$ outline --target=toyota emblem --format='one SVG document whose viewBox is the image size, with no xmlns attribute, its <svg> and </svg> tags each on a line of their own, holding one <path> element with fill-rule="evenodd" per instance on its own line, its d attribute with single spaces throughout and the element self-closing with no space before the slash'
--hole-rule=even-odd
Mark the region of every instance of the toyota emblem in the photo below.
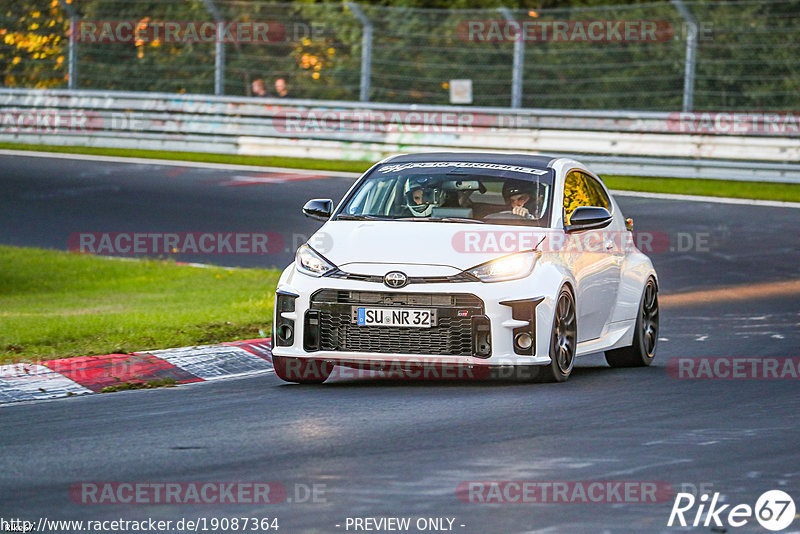
<svg viewBox="0 0 800 534">
<path fill-rule="evenodd" d="M 407 275 L 402 272 L 398 271 L 393 271 L 388 273 L 384 277 L 384 281 L 385 285 L 391 288 L 402 288 L 408 283 L 408 279 Z"/>
</svg>

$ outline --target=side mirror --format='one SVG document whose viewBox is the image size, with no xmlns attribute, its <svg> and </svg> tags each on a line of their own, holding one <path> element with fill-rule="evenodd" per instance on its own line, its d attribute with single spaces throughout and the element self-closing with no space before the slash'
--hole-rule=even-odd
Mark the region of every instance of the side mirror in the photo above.
<svg viewBox="0 0 800 534">
<path fill-rule="evenodd" d="M 570 218 L 570 224 L 565 226 L 565 232 L 573 232 L 591 229 L 602 228 L 610 224 L 612 220 L 612 216 L 607 209 L 600 207 L 581 206 L 574 210 Z"/>
<path fill-rule="evenodd" d="M 314 199 L 307 202 L 302 209 L 303 214 L 311 218 L 319 220 L 327 220 L 330 218 L 333 209 L 332 200 L 328 199 Z"/>
</svg>

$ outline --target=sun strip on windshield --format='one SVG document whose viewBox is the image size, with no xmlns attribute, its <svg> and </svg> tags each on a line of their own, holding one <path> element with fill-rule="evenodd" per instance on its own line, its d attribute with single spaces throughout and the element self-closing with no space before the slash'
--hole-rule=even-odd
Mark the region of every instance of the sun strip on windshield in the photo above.
<svg viewBox="0 0 800 534">
<path fill-rule="evenodd" d="M 548 174 L 548 171 L 526 167 L 511 165 L 491 163 L 471 162 L 410 162 L 412 163 L 393 164 L 385 165 L 377 171 L 383 174 L 391 172 L 398 172 L 415 168 L 444 168 L 453 167 L 458 168 L 479 169 L 496 170 L 540 176 Z"/>
</svg>

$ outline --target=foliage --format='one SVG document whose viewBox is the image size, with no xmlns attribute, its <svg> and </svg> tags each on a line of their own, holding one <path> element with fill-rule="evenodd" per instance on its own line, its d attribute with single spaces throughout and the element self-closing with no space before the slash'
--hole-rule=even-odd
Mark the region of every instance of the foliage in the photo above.
<svg viewBox="0 0 800 534">
<path fill-rule="evenodd" d="M 588 178 L 581 172 L 573 171 L 567 175 L 564 187 L 564 205 L 565 223 L 569 225 L 571 216 L 576 208 L 582 206 L 600 206 L 607 207 L 608 204 L 598 186 L 593 186 L 593 180 Z"/>
<path fill-rule="evenodd" d="M 12 2 L 0 9 L 0 72 L 5 86 L 18 86 L 40 88 L 57 87 L 67 82 L 66 44 L 69 21 L 58 5 L 58 0 L 28 0 L 16 3 Z"/>
</svg>

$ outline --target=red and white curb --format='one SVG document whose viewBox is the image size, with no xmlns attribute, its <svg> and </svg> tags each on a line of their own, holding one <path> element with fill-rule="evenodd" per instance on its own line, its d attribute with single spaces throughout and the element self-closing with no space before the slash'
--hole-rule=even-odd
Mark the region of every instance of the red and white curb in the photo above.
<svg viewBox="0 0 800 534">
<path fill-rule="evenodd" d="M 113 354 L 97 356 L 68 358 L 37 363 L 24 363 L 0 365 L 0 405 L 11 402 L 48 399 L 101 392 L 104 387 L 127 382 L 138 383 L 169 379 L 179 384 L 243 376 L 272 371 L 270 339 L 252 339 L 213 345 L 179 348 L 127 354 Z"/>
</svg>

